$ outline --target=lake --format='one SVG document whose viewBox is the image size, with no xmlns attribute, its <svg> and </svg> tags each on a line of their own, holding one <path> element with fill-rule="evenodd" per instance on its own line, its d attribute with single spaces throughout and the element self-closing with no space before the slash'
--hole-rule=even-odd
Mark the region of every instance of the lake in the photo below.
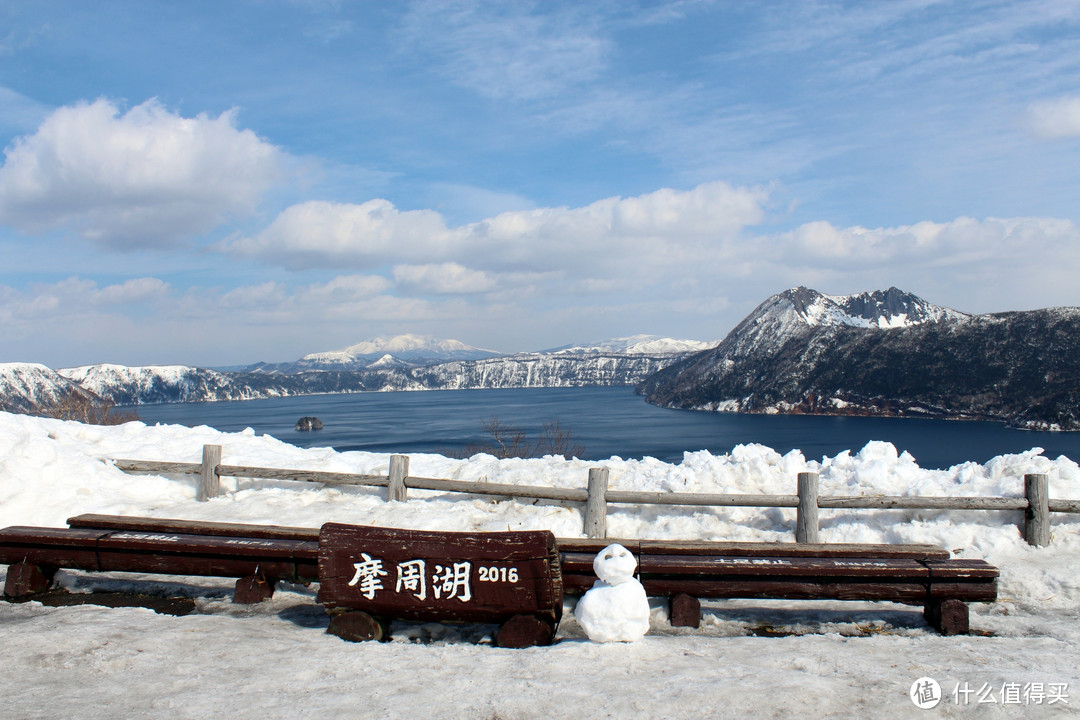
<svg viewBox="0 0 1080 720">
<path fill-rule="evenodd" d="M 585 388 L 511 389 L 371 393 L 307 396 L 231 402 L 146 405 L 135 408 L 143 422 L 188 425 L 208 425 L 224 431 L 239 431 L 248 427 L 300 447 L 330 446 L 340 451 L 357 450 L 400 453 L 453 452 L 486 439 L 481 423 L 495 417 L 536 437 L 545 422 L 555 420 L 572 430 L 574 440 L 585 447 L 584 459 L 652 457 L 675 464 L 682 461 L 684 451 L 708 450 L 715 454 L 727 453 L 738 444 L 760 443 L 783 453 L 799 448 L 807 459 L 816 460 L 848 450 L 856 452 L 871 440 L 883 440 L 911 453 L 922 468 L 945 468 L 970 460 L 982 463 L 995 456 L 1042 447 L 1047 457 L 1080 458 L 1080 434 L 1012 430 L 998 423 L 885 418 L 743 415 L 667 409 L 649 405 L 629 387 L 593 387 Z M 318 416 L 325 425 L 321 431 L 297 432 L 293 426 L 301 416 Z"/>
</svg>

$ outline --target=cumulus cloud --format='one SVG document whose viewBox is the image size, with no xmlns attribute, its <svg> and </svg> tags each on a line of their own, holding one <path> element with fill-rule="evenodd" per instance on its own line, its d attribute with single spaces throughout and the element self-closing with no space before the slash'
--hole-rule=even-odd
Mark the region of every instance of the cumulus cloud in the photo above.
<svg viewBox="0 0 1080 720">
<path fill-rule="evenodd" d="M 494 289 L 497 284 L 496 279 L 487 273 L 467 268 L 457 263 L 450 263 L 415 265 L 398 265 L 393 270 L 394 279 L 403 290 L 425 295 L 475 294 L 487 292 Z"/>
<path fill-rule="evenodd" d="M 359 204 L 308 202 L 287 208 L 264 231 L 252 237 L 231 238 L 218 248 L 237 256 L 255 258 L 294 269 L 345 265 L 366 268 L 453 263 L 476 270 L 502 272 L 564 271 L 577 276 L 656 268 L 693 258 L 707 260 L 746 227 L 762 222 L 767 189 L 734 187 L 722 182 L 711 182 L 686 191 L 663 189 L 637 197 L 604 199 L 580 208 L 543 208 L 508 212 L 474 223 L 449 228 L 440 214 L 432 210 L 402 211 L 386 200 L 378 199 Z"/>
<path fill-rule="evenodd" d="M 1049 139 L 1080 136 L 1080 96 L 1072 96 L 1054 99 L 1033 104 L 1028 108 L 1028 118 L 1030 126 L 1037 136 Z"/>
<path fill-rule="evenodd" d="M 439 245 L 448 241 L 448 232 L 441 216 L 432 210 L 400 211 L 387 200 L 377 199 L 360 204 L 336 203 L 321 201 L 311 201 L 292 206 L 281 212 L 268 228 L 255 237 L 232 238 L 218 247 L 238 256 L 259 258 L 295 269 L 314 267 L 333 267 L 343 263 L 359 267 L 380 266 L 391 260 L 420 259 L 439 250 Z"/>
<path fill-rule="evenodd" d="M 104 286 L 80 276 L 21 289 L 0 286 L 0 334 L 17 353 L 24 347 L 55 347 L 57 356 L 96 347 L 94 358 L 117 360 L 121 342 L 130 342 L 127 357 L 153 349 L 155 362 L 207 362 L 225 352 L 219 338 L 228 337 L 228 362 L 281 359 L 346 345 L 374 335 L 419 332 L 457 338 L 487 346 L 518 350 L 641 331 L 712 340 L 721 338 L 767 295 L 802 284 L 834 295 L 896 286 L 967 313 L 1079 304 L 1074 274 L 1080 263 L 1080 228 L 1073 221 L 1049 218 L 958 218 L 949 222 L 921 222 L 895 227 L 844 227 L 821 221 L 770 234 L 731 234 L 717 248 L 711 241 L 716 222 L 689 197 L 663 203 L 664 194 L 627 205 L 618 197 L 578 209 L 554 209 L 499 215 L 486 225 L 444 229 L 443 241 L 476 251 L 468 261 L 396 262 L 377 272 L 344 273 L 318 279 L 259 282 L 232 288 L 198 287 L 180 289 L 158 278 L 140 277 Z M 520 244 L 523 258 L 542 256 L 558 246 L 566 255 L 559 270 L 496 269 L 476 248 L 495 255 Z M 587 254 L 602 255 L 639 238 L 641 251 L 632 257 L 637 274 L 599 273 L 588 267 L 574 267 Z M 582 226 L 608 229 L 591 248 L 573 249 L 590 242 Z M 663 254 L 683 247 L 688 255 L 669 266 L 663 265 Z M 652 203 L 679 209 L 669 215 L 648 210 Z M 667 238 L 662 230 L 679 227 L 678 238 Z"/>
<path fill-rule="evenodd" d="M 819 221 L 805 224 L 790 232 L 777 235 L 772 240 L 779 248 L 781 256 L 800 260 L 818 267 L 843 267 L 851 269 L 902 264 L 939 265 L 973 264 L 983 262 L 999 263 L 1003 265 L 1020 260 L 1040 259 L 1040 252 L 1045 251 L 1053 255 L 1075 252 L 1078 230 L 1075 224 L 1067 220 L 1048 218 L 977 219 L 962 217 L 946 223 L 926 221 L 904 226 L 870 229 L 859 226 L 838 228 L 827 222 Z"/>
<path fill-rule="evenodd" d="M 95 292 L 92 297 L 96 303 L 104 305 L 117 305 L 133 303 L 139 303 L 166 296 L 170 290 L 169 284 L 157 278 L 149 277 L 131 279 L 119 284 L 110 285 Z"/>
<path fill-rule="evenodd" d="M 231 216 L 248 214 L 280 173 L 283 153 L 248 130 L 237 129 L 235 110 L 214 118 L 201 114 L 189 119 L 169 111 L 153 99 L 124 112 L 113 102 L 101 99 L 58 109 L 46 118 L 34 134 L 21 137 L 6 149 L 0 173 L 0 221 L 31 235 L 63 227 L 109 247 L 124 249 L 170 246 L 187 236 L 208 231 Z"/>
</svg>

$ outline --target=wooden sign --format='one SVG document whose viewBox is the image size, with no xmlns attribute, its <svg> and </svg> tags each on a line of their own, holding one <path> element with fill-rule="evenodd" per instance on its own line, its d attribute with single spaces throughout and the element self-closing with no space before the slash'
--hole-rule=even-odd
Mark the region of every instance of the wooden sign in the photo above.
<svg viewBox="0 0 1080 720">
<path fill-rule="evenodd" d="M 319 537 L 320 602 L 332 612 L 344 610 L 359 611 L 381 620 L 458 621 L 522 625 L 524 617 L 540 622 L 549 642 L 561 615 L 563 594 L 558 551 L 554 536 L 548 531 L 493 533 L 453 533 L 391 529 L 329 523 L 322 526 Z"/>
</svg>

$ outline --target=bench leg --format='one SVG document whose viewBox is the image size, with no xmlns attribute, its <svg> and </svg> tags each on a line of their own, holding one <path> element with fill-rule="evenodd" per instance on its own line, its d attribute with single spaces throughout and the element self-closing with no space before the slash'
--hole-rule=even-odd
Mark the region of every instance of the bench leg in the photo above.
<svg viewBox="0 0 1080 720">
<path fill-rule="evenodd" d="M 360 642 L 372 640 L 380 641 L 389 640 L 389 629 L 385 621 L 369 614 L 359 611 L 334 611 L 332 615 L 330 624 L 326 632 L 335 635 L 347 641 L 354 642 Z"/>
<path fill-rule="evenodd" d="M 240 604 L 254 604 L 271 598 L 275 590 L 276 580 L 257 576 L 247 576 L 237 580 L 235 585 L 233 602 Z"/>
<path fill-rule="evenodd" d="M 683 593 L 670 597 L 669 603 L 670 607 L 669 617 L 671 625 L 675 627 L 686 627 L 699 628 L 701 619 L 700 601 L 696 597 Z"/>
<path fill-rule="evenodd" d="M 551 624 L 542 619 L 532 615 L 521 614 L 512 617 L 501 625 L 496 636 L 496 645 L 500 647 L 513 648 L 525 648 L 539 645 L 544 646 L 552 644 L 554 637 L 554 629 Z"/>
<path fill-rule="evenodd" d="M 932 600 L 925 605 L 924 616 L 928 622 L 943 635 L 951 635 L 966 634 L 970 631 L 969 622 L 969 610 L 967 604 L 960 600 L 954 599 L 946 599 L 942 600 Z"/>
<path fill-rule="evenodd" d="M 56 571 L 54 568 L 43 568 L 32 563 L 20 562 L 9 566 L 5 583 L 4 594 L 11 598 L 21 598 L 46 591 L 50 586 Z"/>
</svg>

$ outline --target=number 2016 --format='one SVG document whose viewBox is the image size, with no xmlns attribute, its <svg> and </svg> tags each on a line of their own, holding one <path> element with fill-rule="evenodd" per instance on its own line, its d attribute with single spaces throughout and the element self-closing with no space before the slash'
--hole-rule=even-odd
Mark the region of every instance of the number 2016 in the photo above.
<svg viewBox="0 0 1080 720">
<path fill-rule="evenodd" d="M 514 583 L 518 582 L 518 569 L 513 567 L 509 568 L 503 567 L 487 567 L 481 566 L 479 569 L 479 582 L 507 582 Z"/>
</svg>

